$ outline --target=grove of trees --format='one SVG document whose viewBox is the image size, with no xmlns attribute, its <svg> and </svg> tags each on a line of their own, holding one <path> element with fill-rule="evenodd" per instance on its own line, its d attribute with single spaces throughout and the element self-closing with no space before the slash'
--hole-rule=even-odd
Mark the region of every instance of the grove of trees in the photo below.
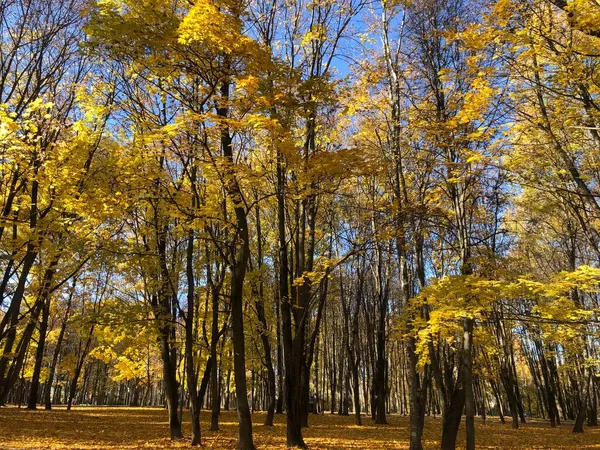
<svg viewBox="0 0 600 450">
<path fill-rule="evenodd" d="M 286 413 L 287 446 L 307 448 L 302 435 L 313 413 L 353 414 L 358 426 L 370 421 L 385 425 L 390 414 L 410 415 L 410 449 L 421 450 L 425 416 L 442 416 L 441 449 L 454 449 L 464 414 L 467 450 L 476 446 L 474 421 L 493 415 L 517 428 L 531 417 L 547 419 L 552 427 L 570 420 L 576 433 L 597 425 L 600 378 L 600 6 L 596 0 L 5 0 L 0 2 L 0 405 L 17 404 L 31 408 L 81 405 L 166 406 L 171 439 L 183 438 L 182 410 L 191 410 L 191 445 L 202 444 L 201 414 L 211 415 L 211 430 L 218 431 L 220 410 L 238 409 L 240 450 L 254 450 L 252 411 L 267 411 L 265 425 L 272 426 L 275 414 Z"/>
</svg>

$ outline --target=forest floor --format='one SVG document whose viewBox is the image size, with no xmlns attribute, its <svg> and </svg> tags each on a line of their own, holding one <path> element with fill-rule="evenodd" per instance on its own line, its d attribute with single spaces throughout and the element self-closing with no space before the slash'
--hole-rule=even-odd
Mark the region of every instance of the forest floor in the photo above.
<svg viewBox="0 0 600 450">
<path fill-rule="evenodd" d="M 189 448 L 189 438 L 172 444 L 168 438 L 167 416 L 164 410 L 155 408 L 93 407 L 81 406 L 69 411 L 59 407 L 51 411 L 29 411 L 12 407 L 0 408 L 0 449 L 58 450 L 121 450 Z M 370 419 L 364 418 L 365 425 L 361 427 L 354 426 L 354 418 L 326 414 L 310 417 L 310 427 L 304 431 L 305 439 L 310 449 L 362 449 L 366 450 L 389 449 L 408 449 L 408 417 L 390 415 L 388 426 L 372 425 Z M 476 424 L 477 449 L 561 449 L 565 450 L 600 449 L 600 427 L 586 429 L 584 434 L 571 434 L 571 425 L 567 424 L 553 429 L 546 422 L 534 421 L 514 431 L 509 424 L 501 424 L 495 417 L 484 424 L 480 422 Z M 285 449 L 285 416 L 276 415 L 276 424 L 273 428 L 263 426 L 264 414 L 256 413 L 253 417 L 255 442 L 259 449 Z M 221 416 L 221 431 L 204 433 L 205 449 L 235 449 L 237 429 L 237 417 L 235 412 L 223 412 Z M 439 419 L 427 418 L 424 439 L 425 449 L 438 449 L 441 432 L 441 423 Z M 207 431 L 210 412 L 202 412 L 202 429 Z M 189 415 L 184 418 L 184 434 L 189 437 Z M 459 448 L 464 448 L 464 434 L 461 429 Z"/>
</svg>

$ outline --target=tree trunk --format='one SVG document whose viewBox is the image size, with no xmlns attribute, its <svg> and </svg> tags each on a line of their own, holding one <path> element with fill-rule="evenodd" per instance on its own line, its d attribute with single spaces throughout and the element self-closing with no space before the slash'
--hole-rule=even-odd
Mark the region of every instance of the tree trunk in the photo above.
<svg viewBox="0 0 600 450">
<path fill-rule="evenodd" d="M 211 422 L 210 431 L 219 431 L 220 400 L 220 372 L 216 363 L 217 359 L 216 344 L 215 342 L 214 348 L 211 343 L 211 359 L 213 362 L 213 366 L 211 372 Z M 216 320 L 214 313 L 213 315 L 213 320 Z M 217 301 L 218 303 L 218 296 Z"/>
<path fill-rule="evenodd" d="M 575 433 L 584 433 L 584 428 L 583 428 L 587 412 L 589 396 L 590 386 L 591 381 L 587 380 L 585 383 L 585 391 L 582 393 L 578 393 L 578 406 L 577 415 L 575 421 L 572 432 Z M 586 369 L 582 369 L 583 372 Z"/>
<path fill-rule="evenodd" d="M 39 388 L 39 380 L 43 361 L 50 309 L 50 286 L 54 277 L 55 271 L 61 255 L 60 253 L 56 253 L 44 273 L 39 294 L 39 300 L 42 305 L 42 318 L 40 324 L 38 345 L 29 396 L 28 409 L 36 409 L 37 405 L 37 400 Z"/>
<path fill-rule="evenodd" d="M 456 450 L 456 440 L 464 406 L 465 404 L 465 398 L 464 391 L 461 386 L 457 386 L 454 390 L 453 396 L 451 398 L 449 404 L 446 408 L 443 416 L 441 448 L 443 450 Z"/>
<path fill-rule="evenodd" d="M 283 352 L 281 338 L 281 305 L 278 297 L 275 304 L 276 309 L 276 316 L 277 324 L 276 322 L 277 342 L 277 369 L 278 391 L 276 406 L 276 414 L 283 414 L 283 407 L 284 389 Z"/>
<path fill-rule="evenodd" d="M 175 358 L 171 357 L 170 338 L 170 333 L 166 330 L 161 333 L 161 354 L 163 365 L 163 381 L 169 417 L 170 438 L 174 440 L 182 438 L 181 425 L 177 412 L 179 400 L 178 395 L 178 384 L 176 378 L 176 368 L 173 363 Z"/>
<path fill-rule="evenodd" d="M 12 388 L 15 384 L 19 375 L 19 373 L 23 367 L 33 332 L 35 328 L 35 322 L 37 321 L 42 308 L 42 305 L 39 299 L 35 303 L 29 320 L 22 334 L 21 340 L 19 342 L 16 349 L 16 356 L 15 356 L 2 385 L 2 389 L 0 392 L 0 405 L 4 405 Z"/>
<path fill-rule="evenodd" d="M 201 438 L 200 415 L 201 406 L 197 388 L 197 374 L 195 369 L 194 352 L 194 337 L 195 287 L 193 261 L 194 245 L 194 240 L 193 231 L 189 231 L 186 258 L 187 296 L 187 313 L 184 318 L 185 322 L 185 351 L 187 378 L 188 391 L 190 398 L 190 407 L 192 427 L 191 446 L 196 446 L 201 445 Z M 195 170 L 192 170 L 192 177 L 195 178 Z M 192 209 L 195 205 L 193 200 Z"/>
<path fill-rule="evenodd" d="M 249 256 L 249 238 L 246 211 L 243 205 L 242 193 L 233 167 L 234 163 L 233 155 L 232 140 L 228 126 L 223 125 L 221 131 L 221 144 L 223 153 L 229 166 L 226 174 L 225 188 L 231 201 L 235 205 L 234 209 L 238 236 L 240 243 L 236 246 L 234 263 L 231 272 L 231 292 L 230 296 L 231 302 L 232 336 L 234 352 L 234 371 L 236 390 L 239 426 L 238 450 L 255 450 L 252 434 L 252 424 L 247 395 L 245 355 L 245 343 L 243 313 L 243 288 Z M 223 105 L 218 107 L 217 113 L 220 118 L 227 119 L 228 115 L 228 106 L 230 83 L 224 80 L 220 89 Z"/>
<path fill-rule="evenodd" d="M 302 326 L 296 329 L 296 336 L 292 337 L 292 322 L 291 299 L 289 293 L 288 278 L 289 274 L 288 255 L 286 235 L 285 200 L 285 177 L 283 165 L 283 155 L 277 151 L 277 200 L 278 222 L 279 276 L 279 288 L 282 323 L 282 331 L 285 368 L 285 403 L 287 416 L 286 421 L 286 441 L 288 447 L 306 448 L 302 435 L 299 413 L 297 408 L 300 385 L 299 379 L 301 367 L 298 363 L 298 354 L 302 351 L 304 344 L 303 335 L 304 331 Z"/>
<path fill-rule="evenodd" d="M 44 402 L 46 411 L 52 409 L 52 402 L 51 393 L 57 365 L 66 328 L 71 308 L 72 300 L 75 290 L 76 281 L 74 278 L 73 284 L 70 290 L 66 308 L 57 340 L 49 372 L 44 391 Z"/>
<path fill-rule="evenodd" d="M 256 311 L 258 319 L 261 325 L 260 336 L 264 354 L 264 364 L 267 370 L 267 394 L 268 398 L 267 409 L 267 413 L 264 424 L 266 426 L 273 426 L 276 398 L 276 383 L 271 352 L 271 345 L 268 333 L 268 327 L 265 310 L 264 301 L 264 285 L 261 274 L 259 285 L 254 287 L 254 291 Z M 260 209 L 257 201 L 256 212 L 257 255 L 259 271 L 263 265 L 261 222 Z"/>
<path fill-rule="evenodd" d="M 44 357 L 45 343 L 47 331 L 50 308 L 50 299 L 46 297 L 42 310 L 42 318 L 40 323 L 38 345 L 36 352 L 34 371 L 32 377 L 29 395 L 29 399 L 27 409 L 34 410 L 37 408 L 37 398 L 38 396 L 40 376 Z"/>
<path fill-rule="evenodd" d="M 410 450 L 423 450 L 422 441 L 423 428 L 424 422 L 425 407 L 426 386 L 421 384 L 417 365 L 418 361 L 418 356 L 416 353 L 416 342 L 412 337 L 408 343 L 408 354 L 410 377 L 410 394 L 409 398 L 410 422 Z"/>
<path fill-rule="evenodd" d="M 462 360 L 463 364 L 463 386 L 465 398 L 466 432 L 466 439 L 467 441 L 466 450 L 475 450 L 475 430 L 474 425 L 475 405 L 473 389 L 472 366 L 472 354 L 473 318 L 465 318 L 463 348 L 464 352 Z"/>
<path fill-rule="evenodd" d="M 377 334 L 377 353 L 376 370 L 374 380 L 375 406 L 375 423 L 380 424 L 387 424 L 386 413 L 386 398 L 387 394 L 386 379 L 386 366 L 385 343 L 385 318 L 380 318 L 379 327 Z M 383 311 L 380 311 L 381 316 L 385 314 Z"/>
</svg>

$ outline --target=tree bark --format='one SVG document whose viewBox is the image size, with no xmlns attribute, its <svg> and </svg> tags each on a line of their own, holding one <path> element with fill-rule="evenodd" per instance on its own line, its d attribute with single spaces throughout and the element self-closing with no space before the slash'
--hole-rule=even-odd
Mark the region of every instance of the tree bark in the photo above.
<svg viewBox="0 0 600 450">
<path fill-rule="evenodd" d="M 201 438 L 200 415 L 201 406 L 197 388 L 197 379 L 198 375 L 195 370 L 194 351 L 194 323 L 195 301 L 195 287 L 193 261 L 194 247 L 194 238 L 193 231 L 189 230 L 186 257 L 186 274 L 188 287 L 187 298 L 187 313 L 184 318 L 185 322 L 185 351 L 188 391 L 190 398 L 190 407 L 192 427 L 191 446 L 196 446 L 201 445 Z M 195 170 L 193 170 L 191 175 L 195 177 Z"/>
<path fill-rule="evenodd" d="M 472 349 L 473 327 L 474 320 L 471 318 L 466 318 L 464 324 L 463 350 L 464 352 L 462 360 L 463 364 L 463 385 L 465 400 L 466 430 L 467 450 L 475 450 L 475 432 L 474 425 L 475 405 L 473 389 L 472 366 Z"/>
<path fill-rule="evenodd" d="M 234 163 L 232 140 L 228 126 L 224 121 L 221 125 L 221 146 L 228 165 L 224 186 L 230 199 L 234 205 L 237 233 L 239 243 L 236 247 L 231 276 L 231 302 L 232 336 L 234 351 L 234 371 L 236 390 L 239 425 L 238 450 L 255 450 L 252 434 L 252 424 L 247 395 L 245 353 L 245 344 L 243 310 L 243 288 L 250 251 L 248 227 L 245 207 L 243 205 L 243 196 L 233 167 Z M 228 117 L 228 110 L 227 103 L 229 99 L 230 81 L 223 81 L 220 90 L 223 104 L 217 108 L 217 115 L 225 121 Z"/>
<path fill-rule="evenodd" d="M 37 400 L 39 388 L 40 376 L 44 357 L 45 343 L 48 325 L 50 305 L 50 300 L 48 297 L 44 302 L 42 309 L 42 318 L 40 323 L 38 344 L 35 357 L 34 371 L 32 376 L 27 409 L 33 410 L 37 409 Z"/>
<path fill-rule="evenodd" d="M 76 283 L 76 279 L 74 279 L 69 294 L 65 311 L 61 325 L 49 371 L 49 372 L 44 391 L 44 402 L 46 411 L 52 409 L 52 403 L 51 392 L 59 357 L 70 313 L 72 301 L 74 295 Z"/>
</svg>

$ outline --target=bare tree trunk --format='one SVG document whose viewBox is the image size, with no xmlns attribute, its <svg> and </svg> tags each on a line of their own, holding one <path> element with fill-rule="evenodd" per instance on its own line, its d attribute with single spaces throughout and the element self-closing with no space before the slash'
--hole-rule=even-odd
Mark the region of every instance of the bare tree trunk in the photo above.
<svg viewBox="0 0 600 450">
<path fill-rule="evenodd" d="M 472 368 L 472 348 L 473 326 L 474 320 L 466 317 L 464 327 L 464 335 L 463 348 L 464 352 L 463 359 L 463 388 L 465 392 L 465 403 L 466 425 L 467 450 L 475 450 L 475 435 L 474 424 L 475 406 L 473 389 Z"/>
<path fill-rule="evenodd" d="M 61 254 L 57 253 L 53 257 L 47 269 L 45 270 L 39 294 L 39 300 L 42 304 L 42 318 L 40 323 L 38 344 L 35 361 L 34 370 L 32 378 L 28 404 L 28 409 L 36 409 L 39 386 L 40 375 L 44 357 L 46 336 L 50 311 L 50 285 L 52 282 L 56 268 L 60 258 Z"/>
<path fill-rule="evenodd" d="M 232 140 L 228 126 L 222 126 L 221 133 L 221 143 L 223 154 L 229 166 L 226 177 L 225 188 L 234 206 L 239 244 L 234 247 L 235 256 L 231 274 L 231 292 L 230 296 L 231 302 L 232 336 L 234 351 L 234 370 L 236 390 L 239 426 L 238 450 L 255 450 L 252 434 L 252 424 L 247 395 L 245 353 L 245 343 L 243 313 L 243 288 L 249 256 L 249 238 L 246 211 L 243 205 L 242 193 L 233 167 L 234 163 L 233 155 Z M 228 108 L 227 103 L 229 99 L 230 81 L 224 81 L 220 90 L 223 104 L 217 108 L 217 115 L 225 120 L 228 116 Z"/>
<path fill-rule="evenodd" d="M 37 409 L 37 401 L 41 371 L 44 357 L 45 343 L 48 325 L 50 305 L 50 299 L 48 298 L 43 301 L 44 303 L 42 309 L 42 318 L 40 323 L 38 345 L 36 352 L 34 370 L 30 387 L 29 398 L 27 409 L 33 410 Z"/>
<path fill-rule="evenodd" d="M 51 396 L 52 386 L 54 379 L 63 340 L 70 313 L 72 301 L 74 295 L 76 283 L 76 279 L 74 279 L 69 294 L 66 308 L 57 340 L 45 387 L 44 394 L 44 402 L 46 411 L 52 409 L 52 400 Z"/>
<path fill-rule="evenodd" d="M 201 438 L 200 415 L 201 405 L 197 387 L 197 380 L 198 374 L 196 373 L 194 357 L 194 323 L 195 301 L 195 287 L 193 261 L 194 245 L 194 240 L 193 231 L 189 230 L 186 259 L 187 295 L 187 313 L 184 318 L 185 322 L 185 353 L 186 363 L 188 392 L 190 397 L 190 407 L 192 427 L 191 445 L 196 446 L 201 445 Z M 192 170 L 192 177 L 195 178 L 195 170 Z"/>
</svg>

